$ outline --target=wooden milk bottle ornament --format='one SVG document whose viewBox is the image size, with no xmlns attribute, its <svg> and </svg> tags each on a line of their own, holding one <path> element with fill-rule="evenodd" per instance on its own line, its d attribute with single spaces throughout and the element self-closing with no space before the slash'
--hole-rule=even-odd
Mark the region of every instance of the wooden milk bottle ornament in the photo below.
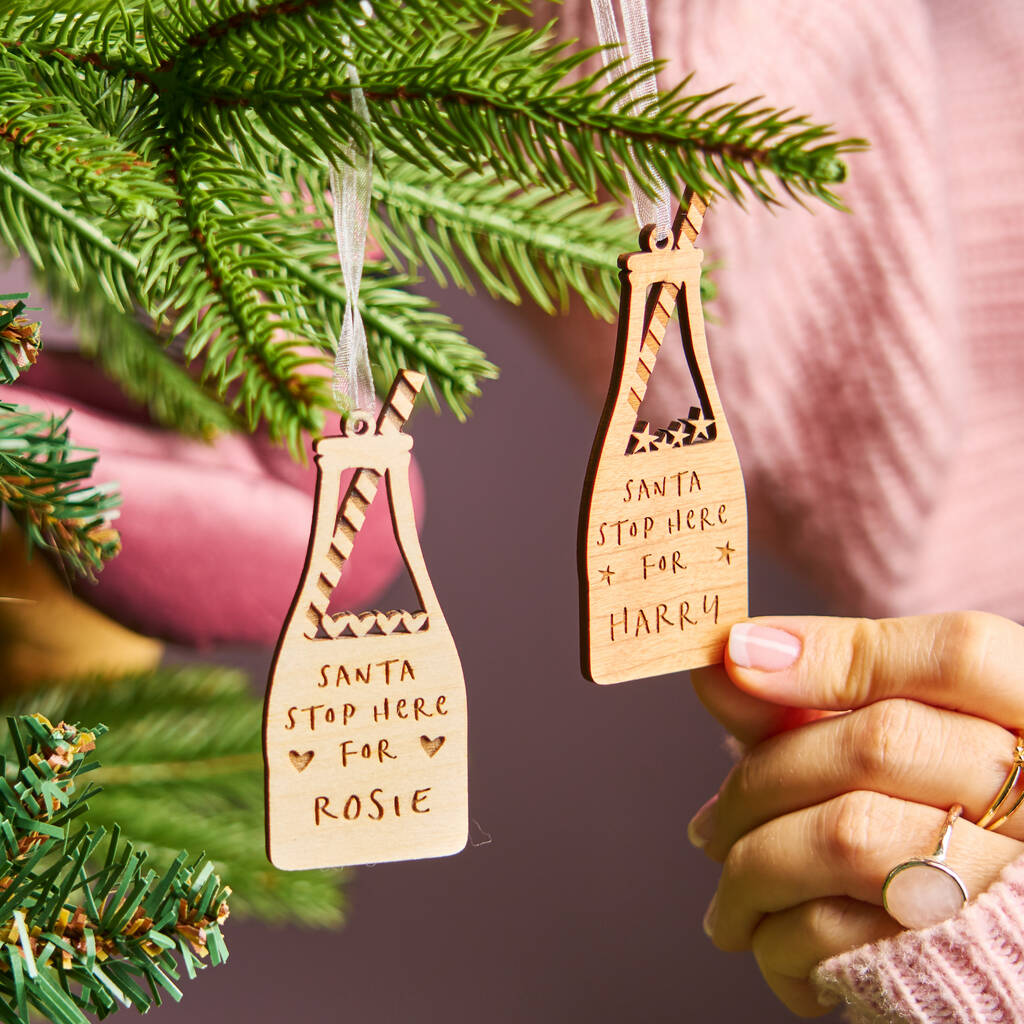
<svg viewBox="0 0 1024 1024">
<path fill-rule="evenodd" d="M 709 359 L 699 292 L 702 252 L 694 246 L 707 204 L 688 191 L 664 249 L 654 245 L 650 227 L 641 233 L 642 251 L 619 257 L 621 288 L 618 340 L 613 375 L 584 484 L 578 536 L 582 670 L 596 683 L 613 683 L 688 669 L 721 661 L 730 624 L 747 616 L 747 525 L 745 492 L 739 461 L 720 402 Z M 652 425 L 636 418 L 674 307 L 678 307 L 683 347 L 699 403 L 666 425 Z"/>
<path fill-rule="evenodd" d="M 315 444 L 318 482 L 311 537 L 304 573 L 277 647 L 265 704 L 264 741 L 268 857 L 276 867 L 293 870 L 450 855 L 464 848 L 468 832 L 466 692 L 459 657 L 427 573 L 417 535 L 408 478 L 412 438 L 402 431 L 425 377 L 406 370 L 400 371 L 376 421 L 361 412 L 344 418 L 341 437 L 326 437 Z M 395 536 L 422 607 L 413 610 L 328 613 L 328 605 L 383 477 Z M 339 507 L 342 470 L 356 469 Z"/>
</svg>

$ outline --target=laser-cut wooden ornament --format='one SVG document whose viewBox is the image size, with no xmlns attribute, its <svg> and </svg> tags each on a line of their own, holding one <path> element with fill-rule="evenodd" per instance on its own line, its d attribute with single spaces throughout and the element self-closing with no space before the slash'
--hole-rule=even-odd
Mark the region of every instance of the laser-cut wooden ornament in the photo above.
<svg viewBox="0 0 1024 1024">
<path fill-rule="evenodd" d="M 702 224 L 706 203 L 688 191 L 674 224 L 671 244 L 661 250 L 652 244 L 650 228 L 640 235 L 643 251 L 620 256 L 621 293 L 616 357 L 609 392 L 594 443 L 583 491 L 578 538 L 582 670 L 595 683 L 612 683 L 688 669 L 721 661 L 730 624 L 747 616 L 747 523 L 745 491 L 737 454 L 722 408 L 709 361 L 699 289 L 703 252 L 694 245 Z M 677 305 L 683 346 L 700 405 L 685 410 L 670 423 L 657 428 L 636 418 L 674 309 Z"/>
<path fill-rule="evenodd" d="M 266 698 L 264 724 L 267 852 L 275 867 L 294 870 L 450 855 L 464 848 L 468 833 L 466 692 L 459 656 L 427 573 L 417 535 L 408 478 L 412 437 L 402 432 L 424 379 L 422 373 L 400 371 L 376 421 L 362 413 L 345 418 L 341 435 L 315 443 L 318 483 L 311 537 L 303 576 L 277 647 Z M 382 480 L 386 486 L 395 537 L 421 604 L 420 609 L 329 614 L 329 602 Z M 356 470 L 339 505 L 342 470 Z"/>
</svg>

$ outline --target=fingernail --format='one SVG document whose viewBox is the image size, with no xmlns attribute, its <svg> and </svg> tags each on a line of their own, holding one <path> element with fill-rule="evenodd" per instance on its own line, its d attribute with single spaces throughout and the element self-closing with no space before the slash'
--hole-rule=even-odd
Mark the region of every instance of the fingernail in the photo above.
<svg viewBox="0 0 1024 1024">
<path fill-rule="evenodd" d="M 692 845 L 699 849 L 704 848 L 713 836 L 713 809 L 719 796 L 715 794 L 697 811 L 687 826 L 687 835 Z"/>
<path fill-rule="evenodd" d="M 791 666 L 800 655 L 802 647 L 800 638 L 781 630 L 753 623 L 737 623 L 731 627 L 728 644 L 729 657 L 737 666 L 765 671 L 777 671 Z"/>
<path fill-rule="evenodd" d="M 717 893 L 712 899 L 705 913 L 702 923 L 703 930 L 710 939 L 712 935 L 717 898 Z"/>
</svg>

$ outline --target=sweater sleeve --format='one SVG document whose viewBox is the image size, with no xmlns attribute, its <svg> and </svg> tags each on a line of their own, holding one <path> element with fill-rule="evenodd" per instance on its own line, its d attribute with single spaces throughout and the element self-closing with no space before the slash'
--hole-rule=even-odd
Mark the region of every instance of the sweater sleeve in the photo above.
<svg viewBox="0 0 1024 1024">
<path fill-rule="evenodd" d="M 824 1004 L 846 1003 L 845 1018 L 851 1024 L 939 1024 L 1024 1024 L 1024 856 L 1009 866 L 997 882 L 949 920 L 926 930 L 904 932 L 890 939 L 859 947 L 820 963 L 812 977 Z"/>
</svg>

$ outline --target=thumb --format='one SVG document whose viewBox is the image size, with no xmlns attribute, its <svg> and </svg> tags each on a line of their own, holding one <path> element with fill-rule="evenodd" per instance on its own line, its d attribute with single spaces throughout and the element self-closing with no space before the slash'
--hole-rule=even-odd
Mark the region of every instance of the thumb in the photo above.
<svg viewBox="0 0 1024 1024">
<path fill-rule="evenodd" d="M 983 717 L 1015 729 L 1024 723 L 1024 688 L 1020 684 L 1020 666 L 1024 661 L 1024 627 L 998 616 L 977 612 L 961 612 L 882 620 L 810 617 L 760 618 L 737 624 L 731 628 L 725 663 L 728 674 L 738 688 L 757 698 L 792 707 L 847 710 L 888 698 L 903 697 Z"/>
</svg>

